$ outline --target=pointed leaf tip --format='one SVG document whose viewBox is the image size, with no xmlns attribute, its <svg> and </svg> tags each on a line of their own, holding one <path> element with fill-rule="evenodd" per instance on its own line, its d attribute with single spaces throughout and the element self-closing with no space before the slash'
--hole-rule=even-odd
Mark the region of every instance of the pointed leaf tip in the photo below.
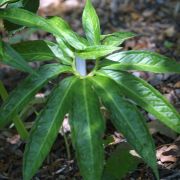
<svg viewBox="0 0 180 180">
<path fill-rule="evenodd" d="M 129 51 L 124 51 L 110 55 L 111 56 L 106 57 L 107 60 L 111 60 L 107 62 L 103 68 L 105 69 L 124 70 L 134 70 L 147 71 L 157 73 L 172 73 L 172 72 L 176 73 L 180 73 L 180 63 L 177 62 L 169 58 L 154 52 L 141 50 L 133 50 Z M 109 62 L 109 66 L 108 64 Z"/>
<path fill-rule="evenodd" d="M 153 115 L 163 123 L 167 126 L 172 129 L 178 133 L 180 133 L 180 116 L 178 112 L 176 110 L 168 101 L 164 96 L 144 80 L 136 77 L 129 73 L 123 71 L 117 70 L 101 70 L 98 72 L 102 75 L 106 75 L 118 84 L 121 91 L 124 95 L 132 99 L 133 100 L 140 106 Z"/>
<path fill-rule="evenodd" d="M 100 44 L 100 24 L 99 19 L 93 6 L 90 0 L 87 0 L 86 3 L 83 13 L 82 18 L 82 22 L 85 33 L 88 40 L 91 45 L 96 45 Z"/>
</svg>

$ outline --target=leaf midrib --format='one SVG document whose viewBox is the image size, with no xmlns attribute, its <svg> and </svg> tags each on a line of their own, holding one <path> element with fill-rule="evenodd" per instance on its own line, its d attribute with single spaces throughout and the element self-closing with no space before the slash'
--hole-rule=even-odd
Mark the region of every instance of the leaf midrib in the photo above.
<svg viewBox="0 0 180 180">
<path fill-rule="evenodd" d="M 122 66 L 123 68 L 123 65 L 126 69 L 126 66 L 131 66 L 133 68 L 134 66 L 137 70 L 138 69 L 142 70 L 143 67 L 147 68 L 151 68 L 152 70 L 156 72 L 160 70 L 161 69 L 166 70 L 167 69 L 168 71 L 168 66 L 167 68 L 165 67 L 159 67 L 161 66 L 157 67 L 157 64 L 152 65 L 148 65 L 140 64 L 141 63 L 137 64 L 138 63 L 135 64 L 131 63 L 133 64 L 129 63 L 123 63 L 121 61 L 119 65 L 118 63 L 116 64 L 109 65 L 102 67 L 103 68 L 101 69 L 114 70 L 109 68 L 113 68 L 113 65 L 116 69 L 116 66 Z M 174 70 L 172 70 L 172 72 L 177 72 Z M 117 61 L 112 61 L 115 62 Z M 176 67 L 175 65 L 174 67 Z M 139 67 L 140 66 L 142 67 Z"/>
<path fill-rule="evenodd" d="M 71 88 L 75 82 L 76 79 L 74 79 L 71 83 L 71 85 L 69 85 L 68 89 L 66 89 L 65 93 L 61 101 L 61 102 L 58 107 L 58 110 L 57 110 L 55 115 L 54 116 L 53 120 L 50 122 L 52 122 L 47 133 L 46 132 L 46 136 L 43 138 L 44 140 L 40 147 L 39 153 L 37 154 L 36 152 L 36 157 L 40 156 L 38 155 L 43 153 L 41 153 L 42 151 L 42 147 L 44 147 L 45 142 L 46 144 L 46 138 L 47 140 L 50 133 L 51 135 L 51 130 L 54 125 L 54 123 L 56 120 L 59 114 L 61 108 L 64 102 L 64 100 L 67 96 L 68 95 L 70 90 L 71 90 Z M 32 169 L 31 174 L 33 173 L 34 169 Z M 25 163 L 26 165 L 26 160 Z M 34 167 L 36 167 L 35 165 Z M 31 140 L 32 142 L 32 139 Z"/>
<path fill-rule="evenodd" d="M 125 90 L 129 91 L 132 95 L 133 93 L 133 96 L 141 100 L 141 102 L 142 102 L 149 108 L 154 112 L 160 116 L 162 118 L 167 119 L 166 116 L 162 115 L 162 113 L 160 113 L 157 111 L 156 110 L 150 103 L 150 105 L 145 101 L 147 100 L 142 99 L 139 95 L 133 92 L 133 90 L 130 90 L 132 89 L 126 87 L 126 86 L 119 82 L 118 84 L 116 81 L 117 80 L 112 79 L 110 75 L 109 77 L 109 74 L 105 72 L 105 74 L 104 74 L 100 72 L 97 73 L 100 74 L 104 76 L 106 76 L 106 75 L 110 78 L 116 83 L 120 86 Z M 163 96 L 161 98 L 161 94 L 160 96 L 159 93 L 154 91 L 149 85 L 142 80 L 138 78 L 139 82 L 141 82 L 145 87 L 149 89 L 159 98 L 171 109 L 171 105 L 165 100 Z M 177 117 L 177 114 L 173 109 L 174 115 L 175 113 Z M 135 78 L 137 77 L 132 77 Z M 163 122 L 165 122 L 164 120 Z"/>
<path fill-rule="evenodd" d="M 131 130 L 132 133 L 133 131 L 133 133 L 137 140 L 138 139 L 139 140 L 136 135 L 136 134 L 133 130 L 133 129 L 130 125 L 128 120 L 127 120 L 126 116 L 123 115 L 125 114 L 123 114 L 118 106 L 112 97 L 112 95 L 107 91 L 106 90 L 103 86 L 96 81 L 97 84 L 103 89 L 104 89 L 104 90 L 108 96 L 111 101 L 112 103 L 113 101 L 113 103 L 118 111 L 119 111 L 122 116 L 126 121 Z M 143 146 L 142 147 L 143 149 Z"/>
<path fill-rule="evenodd" d="M 137 68 L 140 64 L 140 66 L 149 67 L 149 66 L 152 67 L 152 65 L 154 69 L 154 66 L 157 66 L 159 63 L 160 65 L 161 66 L 161 63 L 164 63 L 162 62 L 157 62 L 154 64 L 149 64 L 148 66 L 146 62 L 146 64 L 134 62 L 132 60 L 132 63 L 130 63 L 122 62 L 121 60 L 115 61 L 110 59 L 106 59 L 108 60 L 116 63 L 118 64 L 114 64 L 110 65 L 107 66 L 121 65 L 126 65 L 137 66 Z M 165 68 L 163 67 L 157 67 L 158 68 Z M 119 65 L 118 63 L 118 61 L 120 63 Z"/>
<path fill-rule="evenodd" d="M 87 95 L 86 88 L 87 88 L 86 84 L 86 80 L 84 80 L 83 83 L 84 88 L 83 89 L 83 94 L 85 102 L 85 107 L 87 115 L 87 119 L 88 129 L 88 135 L 90 139 L 89 143 L 90 142 L 91 142 L 90 149 L 91 153 L 90 153 L 92 157 L 91 160 L 93 160 L 93 164 L 95 164 L 94 159 L 94 155 L 93 151 L 94 153 L 93 149 L 94 145 L 93 147 L 93 140 L 91 135 L 93 134 L 90 127 L 91 127 L 90 118 L 90 116 L 89 111 L 87 97 L 86 99 Z M 94 174 L 93 172 L 92 174 Z"/>
<path fill-rule="evenodd" d="M 57 75 L 58 72 L 58 74 L 63 72 L 67 70 L 68 69 L 65 70 L 59 69 L 57 73 L 56 71 L 56 74 L 54 74 L 51 76 L 45 79 L 42 80 L 44 81 L 40 81 L 42 82 L 38 84 L 40 85 L 33 87 L 35 88 L 30 89 L 32 90 L 27 92 L 29 93 L 25 94 L 27 95 L 22 97 L 25 97 L 20 100 L 22 101 L 17 101 L 19 102 L 15 105 L 17 106 L 13 106 L 15 107 L 12 109 L 11 108 L 11 113 L 9 113 L 9 117 L 10 116 L 16 111 L 17 107 L 19 107 L 27 96 L 28 97 L 34 90 L 35 92 L 37 88 L 38 88 L 48 81 L 50 80 L 48 79 L 50 79 Z"/>
</svg>

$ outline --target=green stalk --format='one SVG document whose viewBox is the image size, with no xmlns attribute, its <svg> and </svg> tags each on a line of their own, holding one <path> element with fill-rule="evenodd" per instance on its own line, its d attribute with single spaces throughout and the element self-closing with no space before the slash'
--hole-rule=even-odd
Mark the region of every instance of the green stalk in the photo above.
<svg viewBox="0 0 180 180">
<path fill-rule="evenodd" d="M 86 65 L 86 61 L 78 57 L 76 57 L 75 62 L 75 67 L 76 71 L 80 74 L 81 77 L 85 77 L 87 74 Z"/>
<path fill-rule="evenodd" d="M 26 140 L 27 140 L 27 139 L 29 135 L 29 134 L 24 125 L 22 121 L 18 115 L 15 115 L 14 119 L 13 120 L 15 126 L 21 138 L 21 139 Z M 2 98 L 3 102 L 4 101 L 7 99 L 8 95 L 8 94 L 1 80 L 0 82 L 0 94 Z"/>
<path fill-rule="evenodd" d="M 71 159 L 70 147 L 68 141 L 68 140 L 64 131 L 64 127 L 62 125 L 62 131 L 65 143 L 65 144 L 67 155 L 68 160 L 72 160 Z"/>
</svg>

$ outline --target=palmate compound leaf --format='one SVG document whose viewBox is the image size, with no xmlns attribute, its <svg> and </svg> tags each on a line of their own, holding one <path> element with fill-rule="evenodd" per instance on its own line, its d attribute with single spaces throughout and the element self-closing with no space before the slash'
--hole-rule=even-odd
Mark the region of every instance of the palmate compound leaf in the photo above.
<svg viewBox="0 0 180 180">
<path fill-rule="evenodd" d="M 60 62 L 64 64 L 70 64 L 72 63 L 72 59 L 67 55 L 64 53 L 63 49 L 60 48 L 58 44 L 49 41 L 41 40 L 35 40 L 33 41 L 27 41 L 14 44 L 11 46 L 19 53 L 20 53 L 23 58 L 30 62 L 39 61 L 45 61 L 55 59 Z"/>
<path fill-rule="evenodd" d="M 77 78 L 73 77 L 69 77 L 60 82 L 58 86 L 52 91 L 49 97 L 47 104 L 45 108 L 40 114 L 37 118 L 34 125 L 33 125 L 28 142 L 25 148 L 25 151 L 23 165 L 23 179 L 26 180 L 30 180 L 37 171 L 38 169 L 41 165 L 48 154 L 58 134 L 61 125 L 65 115 L 69 110 L 71 102 L 71 91 L 73 86 L 77 79 Z"/>
<path fill-rule="evenodd" d="M 78 164 L 82 175 L 84 180 L 102 180 L 102 174 L 104 163 L 104 159 L 103 144 L 102 137 L 105 129 L 104 120 L 102 117 L 100 110 L 100 106 L 98 98 L 94 92 L 92 88 L 90 83 L 85 79 L 79 79 L 73 88 L 73 93 L 72 108 L 70 112 L 70 121 L 72 133 L 72 139 L 76 153 Z"/>
<path fill-rule="evenodd" d="M 73 47 L 76 49 L 80 50 L 84 49 L 87 45 L 88 44 L 86 40 L 71 30 L 70 26 L 62 19 L 59 17 L 54 17 L 50 19 L 46 19 L 28 11 L 23 9 L 17 8 L 13 8 L 9 9 L 0 9 L 0 18 L 4 19 L 13 23 L 28 27 L 32 28 L 36 28 L 41 29 L 45 31 L 49 32 L 56 36 L 63 38 Z"/>
<path fill-rule="evenodd" d="M 169 58 L 154 52 L 135 50 L 137 51 L 131 50 L 133 51 L 125 51 L 113 54 L 105 58 L 110 61 L 105 62 L 103 69 L 128 70 L 134 70 L 147 71 L 157 73 L 162 73 L 171 72 L 180 73 L 180 63 L 177 62 Z"/>
<path fill-rule="evenodd" d="M 120 45 L 126 40 L 132 38 L 136 36 L 137 35 L 131 32 L 116 32 L 114 33 L 105 35 L 101 35 L 101 40 L 103 45 L 119 46 Z"/>
<path fill-rule="evenodd" d="M 82 18 L 82 22 L 85 33 L 88 40 L 91 45 L 99 45 L 100 43 L 100 26 L 99 19 L 93 6 L 91 0 L 86 0 L 86 4 L 83 12 Z"/>
<path fill-rule="evenodd" d="M 29 76 L 21 83 L 20 83 L 16 89 L 12 91 L 7 99 L 1 107 L 0 110 L 0 127 L 1 129 L 4 125 L 8 124 L 12 116 L 16 113 L 22 110 L 24 106 L 28 104 L 28 103 L 34 96 L 42 87 L 44 85 L 51 79 L 57 76 L 62 73 L 71 71 L 71 68 L 68 66 L 56 64 L 50 64 L 42 67 L 38 70 L 36 74 L 33 74 Z"/>
<path fill-rule="evenodd" d="M 159 178 L 156 162 L 155 147 L 151 136 L 146 125 L 144 120 L 142 116 L 135 106 L 127 101 L 126 99 L 121 96 L 121 92 L 120 89 L 116 83 L 112 80 L 111 79 L 104 76 L 96 76 L 91 78 L 91 80 L 99 97 L 101 98 L 102 102 L 105 106 L 111 113 L 112 118 L 111 119 L 111 120 L 114 125 L 119 131 L 123 133 L 127 140 L 144 160 L 153 170 L 157 178 L 158 180 Z"/>
<path fill-rule="evenodd" d="M 167 126 L 172 129 L 178 133 L 180 133 L 180 116 L 178 112 L 175 109 L 158 91 L 145 81 L 132 75 L 132 74 L 118 70 L 101 70 L 97 73 L 99 74 L 107 76 L 117 83 L 122 93 L 133 100 L 140 106 L 153 115 L 163 123 Z"/>
<path fill-rule="evenodd" d="M 2 63 L 9 65 L 15 68 L 25 72 L 34 73 L 34 71 L 28 64 L 22 56 L 7 43 L 3 42 L 0 43 L 2 43 L 1 52 L 2 50 L 1 57 Z"/>
</svg>

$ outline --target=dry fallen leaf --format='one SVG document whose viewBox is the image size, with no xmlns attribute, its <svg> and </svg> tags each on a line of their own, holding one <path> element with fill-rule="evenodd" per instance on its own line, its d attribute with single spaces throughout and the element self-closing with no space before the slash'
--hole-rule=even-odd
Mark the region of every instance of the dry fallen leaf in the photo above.
<svg viewBox="0 0 180 180">
<path fill-rule="evenodd" d="M 19 135 L 15 135 L 11 137 L 9 137 L 7 138 L 7 142 L 9 142 L 11 144 L 16 144 L 20 142 L 20 136 Z"/>
</svg>

